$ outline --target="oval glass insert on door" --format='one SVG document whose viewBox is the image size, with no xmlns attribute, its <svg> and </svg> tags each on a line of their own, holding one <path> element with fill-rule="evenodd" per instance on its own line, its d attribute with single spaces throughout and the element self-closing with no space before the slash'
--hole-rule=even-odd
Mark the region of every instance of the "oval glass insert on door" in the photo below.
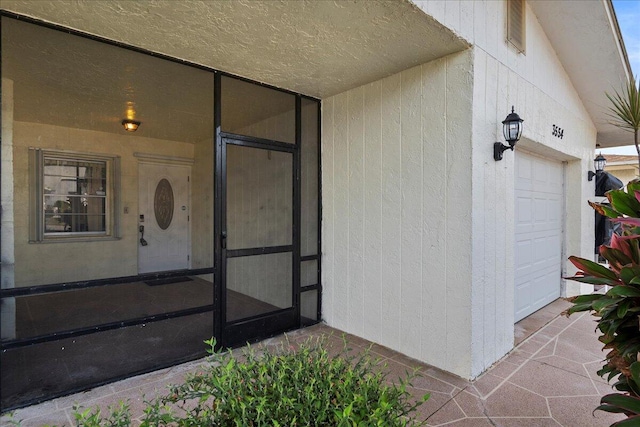
<svg viewBox="0 0 640 427">
<path fill-rule="evenodd" d="M 156 188 L 154 199 L 154 211 L 157 224 L 162 230 L 166 230 L 170 225 L 173 218 L 174 204 L 174 197 L 171 185 L 168 180 L 163 178 L 159 182 Z"/>
</svg>

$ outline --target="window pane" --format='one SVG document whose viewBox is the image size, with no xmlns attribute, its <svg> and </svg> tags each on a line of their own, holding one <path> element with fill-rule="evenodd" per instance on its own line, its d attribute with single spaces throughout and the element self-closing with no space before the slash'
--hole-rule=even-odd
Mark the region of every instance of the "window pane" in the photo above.
<svg viewBox="0 0 640 427">
<path fill-rule="evenodd" d="M 44 194 L 63 194 L 104 195 L 106 187 L 106 162 L 97 162 L 93 163 L 69 160 L 60 160 L 44 158 Z"/>
<path fill-rule="evenodd" d="M 295 143 L 295 96 L 234 78 L 222 76 L 222 121 L 221 126 L 223 131 L 243 135 L 279 141 L 289 143 Z"/>
<path fill-rule="evenodd" d="M 81 233 L 85 232 L 94 233 L 103 233 L 107 231 L 106 192 L 107 185 L 106 176 L 107 162 L 95 162 L 79 160 L 51 158 L 44 157 L 44 178 L 43 182 L 44 202 L 44 233 L 59 233 L 64 232 Z"/>
<path fill-rule="evenodd" d="M 292 307 L 292 254 L 288 252 L 273 254 L 233 258 L 227 259 L 227 321 L 232 321 L 281 309 Z"/>
<path fill-rule="evenodd" d="M 317 102 L 303 98 L 301 117 L 302 121 L 301 136 L 301 247 L 301 255 L 316 255 L 318 250 L 318 122 L 319 106 Z"/>
<path fill-rule="evenodd" d="M 228 144 L 227 149 L 227 215 L 228 249 L 234 249 L 292 245 L 292 169 L 293 155 L 288 153 L 239 146 Z"/>
<path fill-rule="evenodd" d="M 305 261 L 301 263 L 301 287 L 317 285 L 318 281 L 317 260 L 311 261 Z"/>
<path fill-rule="evenodd" d="M 53 215 L 45 214 L 45 233 L 59 233 L 64 232 L 81 233 L 85 232 L 92 233 L 97 233 L 104 232 L 106 227 L 106 220 L 104 215 L 72 214 Z"/>
<path fill-rule="evenodd" d="M 317 312 L 318 294 L 317 289 L 312 291 L 308 291 L 301 294 L 301 309 L 302 323 L 305 324 L 312 323 L 318 320 Z"/>
</svg>

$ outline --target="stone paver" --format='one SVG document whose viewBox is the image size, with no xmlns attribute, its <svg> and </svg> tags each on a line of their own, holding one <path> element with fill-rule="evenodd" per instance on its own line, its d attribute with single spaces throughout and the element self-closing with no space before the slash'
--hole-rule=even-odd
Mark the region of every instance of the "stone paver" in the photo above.
<svg viewBox="0 0 640 427">
<path fill-rule="evenodd" d="M 432 396 L 419 410 L 416 418 L 432 426 L 476 427 L 494 426 L 513 427 L 606 426 L 625 417 L 599 411 L 592 414 L 602 395 L 612 392 L 609 384 L 595 374 L 603 357 L 594 328 L 593 318 L 586 313 L 575 314 L 568 318 L 558 317 L 559 313 L 569 305 L 563 301 L 557 301 L 516 325 L 516 340 L 519 344 L 512 352 L 473 382 L 468 381 L 419 362 L 382 346 L 351 335 L 344 335 L 352 355 L 371 347 L 372 356 L 380 359 L 378 366 L 387 374 L 387 381 L 391 383 L 415 368 L 421 376 L 413 380 L 409 392 L 417 398 L 429 392 Z M 114 383 L 15 411 L 13 420 L 22 420 L 22 427 L 49 425 L 73 425 L 73 406 L 78 403 L 85 407 L 99 405 L 102 409 L 128 399 L 135 417 L 141 417 L 144 404 L 143 393 L 147 399 L 165 391 L 167 384 L 180 382 L 188 372 L 194 372 L 202 369 L 203 361 L 196 361 Z M 294 347 L 309 337 L 329 335 L 330 352 L 335 353 L 344 346 L 341 332 L 321 324 L 288 334 L 289 344 Z M 285 340 L 284 335 L 263 341 L 253 347 L 259 350 L 277 345 Z M 10 426 L 11 418 L 5 414 L 0 420 L 0 426 Z"/>
</svg>

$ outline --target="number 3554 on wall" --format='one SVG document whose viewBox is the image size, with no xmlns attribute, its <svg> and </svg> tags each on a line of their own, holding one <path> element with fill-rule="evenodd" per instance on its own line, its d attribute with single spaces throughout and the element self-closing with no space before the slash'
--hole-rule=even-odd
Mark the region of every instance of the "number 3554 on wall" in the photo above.
<svg viewBox="0 0 640 427">
<path fill-rule="evenodd" d="M 564 129 L 559 127 L 558 126 L 554 124 L 553 127 L 552 135 L 561 139 L 563 138 Z"/>
</svg>

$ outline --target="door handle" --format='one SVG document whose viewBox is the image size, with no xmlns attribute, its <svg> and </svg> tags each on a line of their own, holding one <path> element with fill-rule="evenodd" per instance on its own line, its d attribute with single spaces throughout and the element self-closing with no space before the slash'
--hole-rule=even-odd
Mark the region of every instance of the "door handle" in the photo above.
<svg viewBox="0 0 640 427">
<path fill-rule="evenodd" d="M 227 247 L 227 233 L 226 231 L 222 231 L 221 236 L 221 241 L 222 249 L 226 249 Z"/>
<path fill-rule="evenodd" d="M 139 225 L 139 231 L 141 235 L 140 240 L 141 247 L 142 246 L 147 246 L 148 244 L 148 243 L 144 238 L 144 227 L 143 225 Z"/>
</svg>

